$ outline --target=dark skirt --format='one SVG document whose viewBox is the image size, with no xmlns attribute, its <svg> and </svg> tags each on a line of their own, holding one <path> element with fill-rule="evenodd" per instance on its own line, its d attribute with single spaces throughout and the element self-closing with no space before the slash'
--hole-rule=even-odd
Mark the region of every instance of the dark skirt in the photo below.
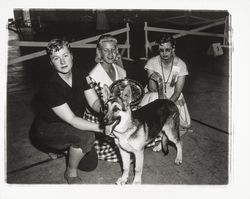
<svg viewBox="0 0 250 199">
<path fill-rule="evenodd" d="M 34 123 L 34 136 L 41 146 L 42 145 L 47 148 L 47 151 L 65 151 L 69 149 L 69 147 L 77 148 L 81 148 L 82 152 L 86 154 L 82 159 L 79 164 L 78 168 L 85 171 L 90 171 L 95 169 L 97 165 L 98 160 L 96 151 L 93 146 L 95 139 L 95 133 L 90 131 L 86 131 L 77 129 L 66 123 L 62 122 L 53 122 L 49 123 L 44 121 L 40 119 L 36 119 Z"/>
</svg>

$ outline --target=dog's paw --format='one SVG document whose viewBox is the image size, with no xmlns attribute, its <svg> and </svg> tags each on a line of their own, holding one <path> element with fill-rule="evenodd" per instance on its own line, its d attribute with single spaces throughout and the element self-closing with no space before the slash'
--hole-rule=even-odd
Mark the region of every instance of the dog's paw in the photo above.
<svg viewBox="0 0 250 199">
<path fill-rule="evenodd" d="M 131 184 L 138 185 L 142 184 L 141 183 L 141 181 L 135 181 Z"/>
<path fill-rule="evenodd" d="M 124 178 L 120 177 L 116 182 L 117 185 L 125 185 L 127 182 L 127 178 Z"/>
<path fill-rule="evenodd" d="M 161 143 L 158 143 L 153 149 L 154 152 L 158 152 L 162 150 L 162 147 Z"/>
<path fill-rule="evenodd" d="M 134 180 L 132 184 L 136 185 L 140 185 L 141 184 L 141 180 Z"/>
<path fill-rule="evenodd" d="M 179 166 L 180 165 L 182 164 L 182 159 L 178 158 L 175 159 L 175 164 Z"/>
</svg>

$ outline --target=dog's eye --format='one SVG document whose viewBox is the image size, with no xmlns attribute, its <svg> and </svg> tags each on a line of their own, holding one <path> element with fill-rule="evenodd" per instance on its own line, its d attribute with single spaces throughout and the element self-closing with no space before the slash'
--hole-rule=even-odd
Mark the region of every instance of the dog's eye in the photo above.
<svg viewBox="0 0 250 199">
<path fill-rule="evenodd" d="M 115 105 L 113 109 L 113 112 L 116 112 L 120 110 L 118 106 Z"/>
</svg>

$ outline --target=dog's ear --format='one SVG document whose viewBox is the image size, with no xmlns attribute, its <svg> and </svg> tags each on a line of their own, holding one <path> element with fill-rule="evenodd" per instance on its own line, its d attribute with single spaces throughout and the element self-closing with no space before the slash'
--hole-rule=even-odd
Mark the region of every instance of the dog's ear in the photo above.
<svg viewBox="0 0 250 199">
<path fill-rule="evenodd" d="M 121 96 L 123 100 L 127 102 L 127 104 L 130 104 L 132 100 L 132 91 L 130 86 L 129 85 L 125 87 L 123 91 L 122 96 Z"/>
<path fill-rule="evenodd" d="M 104 85 L 101 91 L 102 93 L 103 99 L 105 103 L 109 98 L 111 94 L 110 91 L 109 87 L 105 84 Z"/>
</svg>

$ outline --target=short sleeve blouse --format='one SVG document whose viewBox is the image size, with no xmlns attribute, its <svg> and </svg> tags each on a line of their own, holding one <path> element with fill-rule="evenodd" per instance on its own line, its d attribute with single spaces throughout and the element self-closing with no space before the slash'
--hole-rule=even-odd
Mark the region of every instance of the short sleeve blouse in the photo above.
<svg viewBox="0 0 250 199">
<path fill-rule="evenodd" d="M 175 56 L 174 59 L 173 67 L 175 72 L 177 73 L 177 76 L 184 76 L 189 74 L 187 68 L 187 67 L 184 61 L 179 58 L 180 57 Z M 148 60 L 144 68 L 146 70 L 151 70 L 160 74 L 162 73 L 161 64 L 161 59 L 159 55 Z M 167 76 L 168 76 L 168 74 L 164 74 Z"/>
<path fill-rule="evenodd" d="M 49 122 L 62 121 L 52 110 L 53 107 L 56 107 L 66 103 L 68 104 L 72 111 L 76 116 L 82 117 L 84 112 L 85 108 L 86 101 L 84 97 L 84 91 L 90 89 L 90 86 L 88 85 L 84 74 L 80 72 L 77 68 L 72 68 L 72 88 L 55 72 L 42 88 L 39 96 L 40 100 L 39 105 L 39 115 L 44 119 Z"/>
</svg>

